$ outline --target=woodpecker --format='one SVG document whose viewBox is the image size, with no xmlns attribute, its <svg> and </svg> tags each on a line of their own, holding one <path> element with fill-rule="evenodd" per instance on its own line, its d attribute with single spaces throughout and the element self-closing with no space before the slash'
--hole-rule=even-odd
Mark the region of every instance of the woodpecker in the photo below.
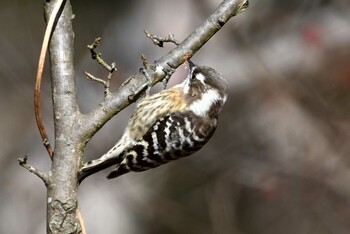
<svg viewBox="0 0 350 234">
<path fill-rule="evenodd" d="M 212 136 L 217 126 L 218 120 L 218 116 L 227 98 L 228 86 L 224 78 L 215 69 L 205 66 L 198 66 L 194 64 L 189 59 L 189 73 L 182 83 L 152 95 L 148 95 L 139 102 L 129 121 L 122 137 L 108 152 L 98 159 L 87 162 L 82 167 L 79 174 L 79 183 L 88 176 L 94 173 L 114 165 L 117 167 L 106 177 L 109 179 L 115 178 L 131 171 L 136 172 L 144 171 L 192 154 L 202 148 L 209 140 Z"/>
</svg>

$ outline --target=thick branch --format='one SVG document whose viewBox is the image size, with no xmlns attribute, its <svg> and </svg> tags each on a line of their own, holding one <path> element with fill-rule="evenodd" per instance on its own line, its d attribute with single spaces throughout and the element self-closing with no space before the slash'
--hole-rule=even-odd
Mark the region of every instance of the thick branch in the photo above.
<svg viewBox="0 0 350 234">
<path fill-rule="evenodd" d="M 248 7 L 248 0 L 224 0 L 209 18 L 207 19 L 188 37 L 174 49 L 164 56 L 162 57 L 153 64 L 149 65 L 146 69 L 151 78 L 151 82 L 153 85 L 159 82 L 174 71 L 180 65 L 191 57 L 233 16 L 238 14 Z M 86 142 L 112 117 L 124 108 L 137 99 L 138 95 L 146 89 L 148 85 L 148 81 L 141 72 L 140 73 L 130 78 L 118 90 L 103 101 L 95 111 L 83 117 L 83 121 L 84 125 L 81 130 L 82 136 Z"/>
<path fill-rule="evenodd" d="M 74 64 L 74 35 L 72 25 L 72 19 L 74 18 L 69 0 L 67 0 L 64 5 L 51 39 L 49 48 L 50 56 L 52 92 L 54 115 L 55 139 L 55 156 L 53 160 L 50 176 L 51 183 L 48 184 L 48 212 L 47 219 L 48 233 L 79 233 L 81 229 L 76 216 L 77 211 L 77 173 L 79 169 L 83 152 L 83 145 L 77 133 L 76 127 L 80 114 L 77 103 Z M 48 19 L 57 0 L 45 3 L 45 14 Z"/>
</svg>

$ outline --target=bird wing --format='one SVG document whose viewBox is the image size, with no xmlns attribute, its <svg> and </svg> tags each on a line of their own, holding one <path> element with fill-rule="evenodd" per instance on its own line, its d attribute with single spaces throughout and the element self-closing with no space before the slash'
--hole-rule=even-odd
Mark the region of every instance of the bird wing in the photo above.
<svg viewBox="0 0 350 234">
<path fill-rule="evenodd" d="M 167 115 L 157 120 L 151 127 L 145 135 L 122 153 L 118 158 L 122 159 L 115 169 L 107 176 L 108 180 L 122 175 L 131 171 L 137 172 L 142 171 L 159 166 L 168 162 L 174 160 L 187 156 L 197 151 L 205 145 L 214 132 L 216 127 L 216 120 L 213 125 L 210 121 L 205 123 L 201 122 L 196 116 L 187 111 L 182 113 L 178 112 Z"/>
<path fill-rule="evenodd" d="M 183 93 L 182 88 L 178 86 L 174 86 L 174 87 L 146 97 L 139 102 L 128 124 L 129 137 L 136 141 L 142 138 L 154 124 L 158 120 L 167 115 L 174 113 L 181 113 L 187 111 L 187 107 L 185 99 Z"/>
</svg>

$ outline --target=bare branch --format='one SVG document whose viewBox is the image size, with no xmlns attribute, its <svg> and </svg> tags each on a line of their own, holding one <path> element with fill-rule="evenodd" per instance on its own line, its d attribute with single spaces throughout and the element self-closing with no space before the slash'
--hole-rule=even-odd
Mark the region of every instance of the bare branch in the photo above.
<svg viewBox="0 0 350 234">
<path fill-rule="evenodd" d="M 154 44 L 160 47 L 164 47 L 163 46 L 165 42 L 175 43 L 173 44 L 178 45 L 179 43 L 179 41 L 175 39 L 173 34 L 168 34 L 168 36 L 164 37 L 160 37 L 150 33 L 146 30 L 144 30 L 146 37 L 150 38 Z"/>
<path fill-rule="evenodd" d="M 30 172 L 36 175 L 41 179 L 42 179 L 46 186 L 48 185 L 49 177 L 47 173 L 43 172 L 28 164 L 27 163 L 28 157 L 26 156 L 23 158 L 18 158 L 19 165 L 26 169 Z"/>
<path fill-rule="evenodd" d="M 107 86 L 107 82 L 100 78 L 95 77 L 95 76 L 90 73 L 86 71 L 84 72 L 86 76 L 86 77 L 96 82 L 101 83 L 105 86 Z"/>
<path fill-rule="evenodd" d="M 115 70 L 115 67 L 113 67 L 109 65 L 103 60 L 102 55 L 101 53 L 98 53 L 94 50 L 97 48 L 101 41 L 101 37 L 97 37 L 92 44 L 87 46 L 90 51 L 92 59 L 96 60 L 99 64 L 107 70 L 107 71 L 112 72 Z"/>
<path fill-rule="evenodd" d="M 92 59 L 96 60 L 100 65 L 106 69 L 109 73 L 106 81 L 100 78 L 98 78 L 89 73 L 85 71 L 85 73 L 86 77 L 91 79 L 91 80 L 95 81 L 104 85 L 104 90 L 105 98 L 110 95 L 110 83 L 114 73 L 117 70 L 115 62 L 114 62 L 110 65 L 107 64 L 102 57 L 102 53 L 97 53 L 95 50 L 100 43 L 101 39 L 99 36 L 98 38 L 96 38 L 92 44 L 87 46 L 89 48 L 91 55 Z"/>
<path fill-rule="evenodd" d="M 47 207 L 47 219 L 48 233 L 79 233 L 81 222 L 76 216 L 77 202 L 77 173 L 79 169 L 83 153 L 83 149 L 81 140 L 76 133 L 75 126 L 80 123 L 79 120 L 80 113 L 77 102 L 74 63 L 74 34 L 72 26 L 72 21 L 74 17 L 71 7 L 70 0 L 64 0 L 62 11 L 59 18 L 56 22 L 54 30 L 51 37 L 50 50 L 52 93 L 54 116 L 55 138 L 55 155 L 49 176 L 51 180 L 47 187 L 48 191 L 47 195 L 49 201 Z M 44 2 L 45 15 L 47 19 L 53 14 L 54 4 L 60 0 Z M 56 205 L 61 203 L 62 206 Z"/>
</svg>

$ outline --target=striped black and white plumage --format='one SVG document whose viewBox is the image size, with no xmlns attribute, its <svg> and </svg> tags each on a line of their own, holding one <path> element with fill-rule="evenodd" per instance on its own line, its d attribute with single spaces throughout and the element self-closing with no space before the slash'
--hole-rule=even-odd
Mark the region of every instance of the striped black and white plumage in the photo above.
<svg viewBox="0 0 350 234">
<path fill-rule="evenodd" d="M 104 155 L 98 159 L 85 163 L 82 168 L 79 175 L 79 181 L 96 172 L 116 164 L 116 168 L 106 177 L 110 179 L 117 177 L 131 171 L 137 172 L 146 170 L 189 155 L 199 150 L 212 136 L 216 128 L 218 120 L 218 115 L 222 108 L 227 98 L 227 83 L 215 70 L 209 67 L 195 65 L 189 61 L 190 65 L 189 73 L 182 83 L 153 95 L 147 96 L 139 102 L 134 112 L 122 137 L 116 145 Z"/>
</svg>

